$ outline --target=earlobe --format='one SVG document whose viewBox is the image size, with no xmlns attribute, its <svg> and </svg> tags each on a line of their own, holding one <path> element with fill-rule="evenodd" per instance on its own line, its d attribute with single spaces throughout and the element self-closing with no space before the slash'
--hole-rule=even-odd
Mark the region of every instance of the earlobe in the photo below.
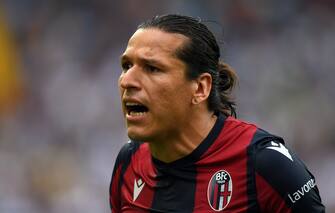
<svg viewBox="0 0 335 213">
<path fill-rule="evenodd" d="M 196 105 L 199 104 L 198 98 L 197 97 L 193 97 L 192 100 L 192 104 Z"/>
</svg>

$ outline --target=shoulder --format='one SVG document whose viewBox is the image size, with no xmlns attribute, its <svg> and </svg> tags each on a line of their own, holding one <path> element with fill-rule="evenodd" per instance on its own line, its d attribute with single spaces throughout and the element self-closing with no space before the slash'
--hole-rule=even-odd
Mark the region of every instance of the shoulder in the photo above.
<svg viewBox="0 0 335 213">
<path fill-rule="evenodd" d="M 131 163 L 133 155 L 134 155 L 141 145 L 141 143 L 134 141 L 129 141 L 129 142 L 123 145 L 118 154 L 115 162 L 112 176 L 112 183 L 117 184 L 115 183 L 121 184 L 117 182 L 120 180 L 122 180 L 123 175 L 128 167 Z"/>
<path fill-rule="evenodd" d="M 282 176 L 291 176 L 293 172 L 296 176 L 300 172 L 304 174 L 306 173 L 306 167 L 304 164 L 294 152 L 285 145 L 284 140 L 280 137 L 271 134 L 259 128 L 255 133 L 249 149 L 250 149 L 253 155 L 254 164 L 256 171 L 265 177 L 269 177 L 276 178 L 280 177 L 280 180 L 284 180 Z M 271 181 L 271 179 L 268 180 Z"/>
<path fill-rule="evenodd" d="M 251 123 L 229 116 L 230 117 L 227 117 L 224 123 L 223 128 L 221 132 L 221 136 L 225 138 L 236 139 L 241 139 L 241 136 L 245 140 L 246 144 L 249 144 L 251 139 L 255 136 L 254 135 L 258 128 L 255 124 Z"/>
<path fill-rule="evenodd" d="M 110 206 L 112 210 L 112 212 L 117 211 L 117 213 L 120 208 L 121 204 L 120 194 L 121 192 L 121 186 L 123 183 L 123 177 L 126 170 L 130 164 L 132 157 L 136 151 L 140 146 L 141 143 L 133 141 L 129 141 L 128 143 L 124 144 L 122 148 L 120 150 L 116 159 L 110 185 L 109 194 L 110 192 Z"/>
<path fill-rule="evenodd" d="M 254 168 L 256 172 L 272 185 L 280 190 L 282 189 L 286 191 L 289 189 L 284 189 L 283 185 L 286 181 L 291 183 L 297 179 L 301 179 L 302 183 L 314 177 L 309 172 L 304 164 L 294 152 L 286 146 L 282 138 L 269 133 L 261 129 L 257 129 L 250 144 L 248 149 L 249 155 L 253 162 Z M 276 187 L 276 184 L 280 184 L 280 186 Z"/>
<path fill-rule="evenodd" d="M 258 128 L 257 125 L 253 124 L 254 123 L 247 122 L 243 120 L 235 118 L 231 116 L 228 116 L 225 120 L 224 128 L 239 129 L 256 129 Z"/>
<path fill-rule="evenodd" d="M 278 202 L 282 202 L 294 212 L 309 212 L 312 208 L 314 212 L 322 212 L 323 207 L 314 176 L 311 173 L 300 158 L 290 149 L 286 147 L 282 138 L 271 134 L 263 130 L 259 129 L 255 132 L 253 140 L 248 151 L 253 162 L 256 179 L 257 189 L 259 195 L 265 195 L 259 199 L 264 201 L 262 205 L 271 203 L 279 205 Z M 266 190 L 267 193 L 261 193 Z"/>
<path fill-rule="evenodd" d="M 125 144 L 123 145 L 118 154 L 116 161 L 116 165 L 121 164 L 123 164 L 130 161 L 132 155 L 138 150 L 142 143 L 136 141 L 130 140 Z"/>
</svg>

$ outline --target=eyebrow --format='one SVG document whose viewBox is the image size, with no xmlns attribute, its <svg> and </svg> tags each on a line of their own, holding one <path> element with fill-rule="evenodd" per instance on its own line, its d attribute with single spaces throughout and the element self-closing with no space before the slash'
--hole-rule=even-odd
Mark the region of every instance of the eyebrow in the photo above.
<svg viewBox="0 0 335 213">
<path fill-rule="evenodd" d="M 151 59 L 140 57 L 139 59 L 142 63 L 155 65 L 158 66 L 167 66 L 165 65 L 161 62 L 157 60 L 153 59 Z M 129 60 L 127 61 L 131 60 L 130 57 L 129 57 L 126 55 L 121 55 L 120 58 L 121 62 L 125 61 Z"/>
</svg>

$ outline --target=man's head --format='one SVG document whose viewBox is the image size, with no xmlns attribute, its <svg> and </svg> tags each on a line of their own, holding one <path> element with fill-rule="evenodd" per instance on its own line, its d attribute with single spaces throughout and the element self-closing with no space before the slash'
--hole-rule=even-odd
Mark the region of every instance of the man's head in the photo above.
<svg viewBox="0 0 335 213">
<path fill-rule="evenodd" d="M 234 112 L 231 107 L 233 103 L 229 99 L 227 91 L 231 89 L 234 79 L 227 68 L 219 63 L 220 51 L 215 39 L 206 26 L 193 18 L 175 15 L 158 16 L 143 23 L 129 40 L 127 48 L 121 58 L 121 63 L 123 71 L 120 77 L 119 82 L 124 112 L 126 117 L 129 137 L 136 140 L 147 141 L 170 137 L 177 134 L 188 126 L 192 116 L 201 113 L 212 112 L 220 110 L 225 113 Z M 223 96 L 227 96 L 226 103 L 221 102 Z"/>
</svg>

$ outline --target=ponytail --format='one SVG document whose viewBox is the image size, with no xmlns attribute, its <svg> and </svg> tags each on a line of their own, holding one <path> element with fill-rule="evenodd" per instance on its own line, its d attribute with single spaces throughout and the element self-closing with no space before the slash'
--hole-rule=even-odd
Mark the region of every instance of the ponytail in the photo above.
<svg viewBox="0 0 335 213">
<path fill-rule="evenodd" d="M 213 81 L 211 93 L 209 99 L 209 108 L 214 111 L 218 111 L 226 115 L 227 116 L 232 116 L 236 117 L 236 110 L 235 108 L 236 104 L 232 96 L 232 93 L 233 89 L 237 83 L 238 79 L 236 74 L 234 70 L 227 64 L 221 61 L 219 61 L 218 67 L 218 71 L 216 76 L 212 75 L 213 79 Z"/>
</svg>

